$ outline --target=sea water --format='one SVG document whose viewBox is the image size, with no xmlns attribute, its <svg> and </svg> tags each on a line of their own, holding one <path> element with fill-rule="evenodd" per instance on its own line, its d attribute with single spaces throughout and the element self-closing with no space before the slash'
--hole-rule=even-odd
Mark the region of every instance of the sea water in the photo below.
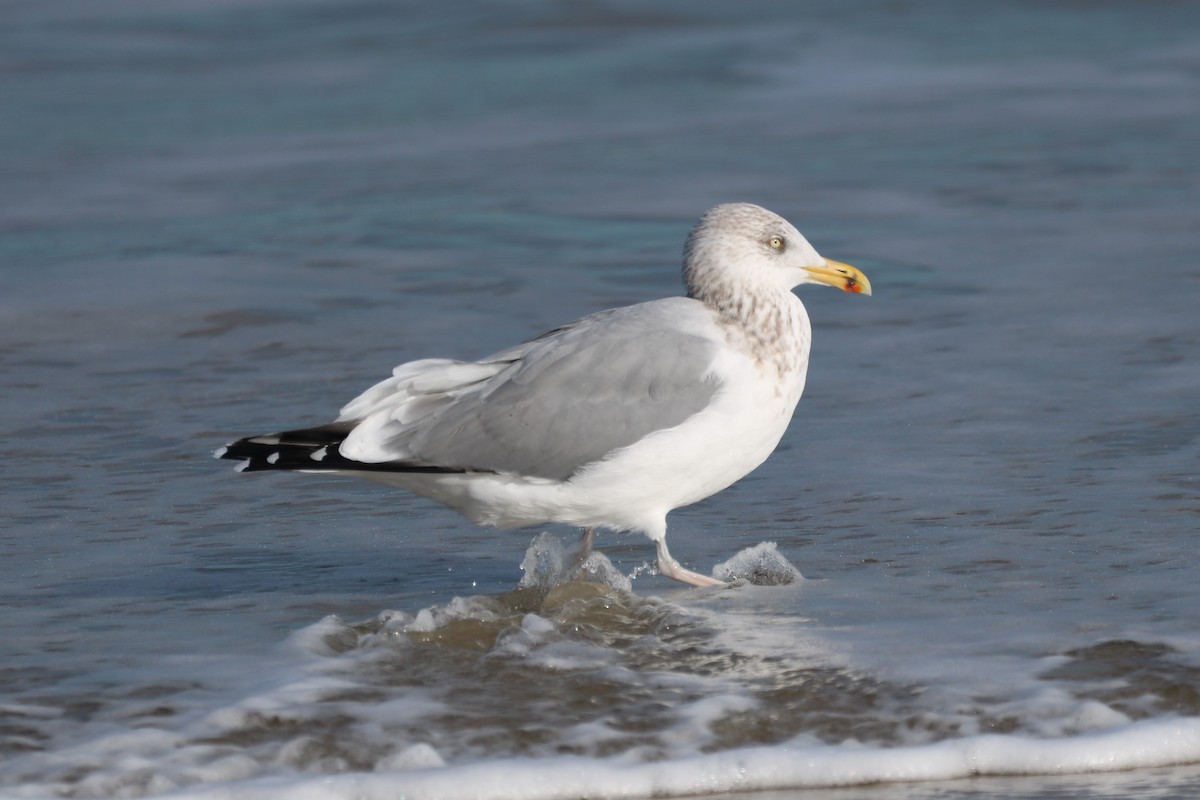
<svg viewBox="0 0 1200 800">
<path fill-rule="evenodd" d="M 1142 3 L 573 3 L 75 2 L 6 4 L 0 32 L 0 422 L 4 445 L 0 542 L 0 795 L 18 797 L 635 797 L 770 792 L 763 797 L 903 797 L 1159 797 L 1200 793 L 1200 326 L 1200 160 L 1200 7 Z M 824 255 L 863 267 L 876 289 L 873 298 L 802 288 L 816 330 L 807 394 L 773 459 L 734 488 L 669 517 L 671 550 L 689 567 L 735 579 L 729 589 L 687 590 L 654 575 L 652 546 L 639 536 L 601 534 L 584 581 L 563 581 L 572 530 L 483 531 L 432 503 L 381 487 L 309 475 L 237 475 L 209 454 L 232 437 L 321 422 L 399 362 L 427 356 L 478 357 L 591 311 L 677 293 L 682 237 L 706 207 L 733 199 L 758 202 L 792 219 Z"/>
</svg>

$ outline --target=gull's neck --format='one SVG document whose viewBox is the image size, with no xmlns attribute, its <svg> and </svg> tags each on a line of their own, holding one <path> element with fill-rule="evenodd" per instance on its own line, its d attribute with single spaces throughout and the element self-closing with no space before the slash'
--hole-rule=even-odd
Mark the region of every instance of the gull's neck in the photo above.
<svg viewBox="0 0 1200 800">
<path fill-rule="evenodd" d="M 764 280 L 746 280 L 742 275 L 738 281 L 711 280 L 712 276 L 701 285 L 688 284 L 688 296 L 705 304 L 716 316 L 731 344 L 744 352 L 763 368 L 775 371 L 780 377 L 803 376 L 807 367 L 811 330 L 807 312 L 797 296 L 777 284 Z"/>
</svg>

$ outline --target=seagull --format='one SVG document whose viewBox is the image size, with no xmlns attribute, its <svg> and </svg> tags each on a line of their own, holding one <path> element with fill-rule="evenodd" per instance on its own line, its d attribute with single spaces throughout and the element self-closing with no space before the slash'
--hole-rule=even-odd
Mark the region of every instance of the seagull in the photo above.
<svg viewBox="0 0 1200 800">
<path fill-rule="evenodd" d="M 435 358 L 410 361 L 348 403 L 331 424 L 239 439 L 215 451 L 215 457 L 241 461 L 241 471 L 283 470 L 356 476 L 401 488 L 442 503 L 480 525 L 509 529 L 557 522 L 583 528 L 581 555 L 586 557 L 597 529 L 643 532 L 655 545 L 657 573 L 696 587 L 724 585 L 721 580 L 687 569 L 670 554 L 666 542 L 668 512 L 711 496 L 744 477 L 768 458 L 784 434 L 805 386 L 812 332 L 806 309 L 792 289 L 814 282 L 869 296 L 872 286 L 860 269 L 824 258 L 787 220 L 753 203 L 720 204 L 704 214 L 684 244 L 682 274 L 687 294 L 593 313 L 475 362 Z"/>
</svg>

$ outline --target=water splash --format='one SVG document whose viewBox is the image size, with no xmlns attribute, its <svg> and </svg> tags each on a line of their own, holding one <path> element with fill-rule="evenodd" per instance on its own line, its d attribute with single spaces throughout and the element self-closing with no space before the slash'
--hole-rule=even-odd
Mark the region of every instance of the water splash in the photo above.
<svg viewBox="0 0 1200 800">
<path fill-rule="evenodd" d="M 739 552 L 726 561 L 713 567 L 713 576 L 727 582 L 739 581 L 761 586 L 775 586 L 792 584 L 803 580 L 803 575 L 778 550 L 775 542 L 763 542 Z"/>
</svg>

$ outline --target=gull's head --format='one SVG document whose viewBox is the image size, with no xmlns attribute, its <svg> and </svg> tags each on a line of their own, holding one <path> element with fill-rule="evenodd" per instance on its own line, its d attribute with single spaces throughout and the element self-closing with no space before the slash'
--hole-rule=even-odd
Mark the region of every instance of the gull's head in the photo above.
<svg viewBox="0 0 1200 800">
<path fill-rule="evenodd" d="M 823 258 L 787 220 L 762 207 L 746 203 L 717 205 L 704 215 L 689 236 L 684 248 L 683 275 L 690 296 L 700 298 L 739 286 L 774 285 L 786 290 L 808 283 L 826 284 L 851 292 L 871 294 L 870 282 L 862 272 L 849 265 Z"/>
</svg>

